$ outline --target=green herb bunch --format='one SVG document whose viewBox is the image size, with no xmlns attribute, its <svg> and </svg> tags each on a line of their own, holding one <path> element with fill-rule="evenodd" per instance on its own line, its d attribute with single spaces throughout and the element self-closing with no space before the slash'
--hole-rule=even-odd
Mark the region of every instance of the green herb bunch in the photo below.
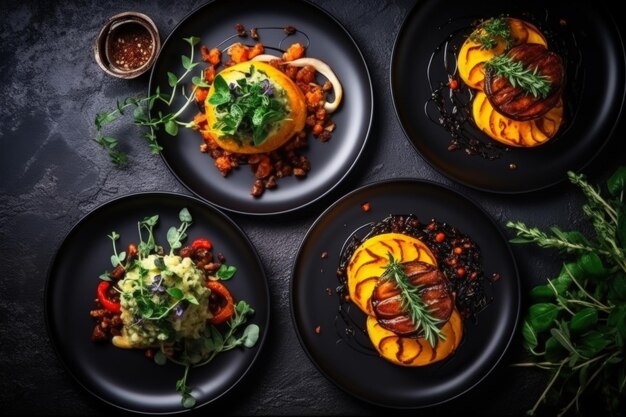
<svg viewBox="0 0 626 417">
<path fill-rule="evenodd" d="M 156 138 L 156 132 L 162 128 L 171 136 L 177 136 L 180 125 L 187 128 L 193 127 L 193 121 L 186 122 L 179 120 L 186 109 L 194 100 L 195 90 L 199 87 L 209 87 L 201 75 L 192 77 L 193 90 L 187 95 L 183 83 L 187 77 L 200 63 L 194 61 L 194 47 L 199 43 L 200 39 L 196 37 L 183 38 L 191 47 L 190 56 L 185 55 L 181 56 L 184 73 L 179 76 L 171 72 L 167 73 L 169 86 L 172 90 L 169 94 L 161 91 L 160 85 L 156 87 L 154 94 L 149 96 L 136 98 L 130 97 L 122 101 L 118 101 L 116 109 L 111 111 L 98 113 L 95 118 L 95 123 L 97 134 L 95 141 L 108 152 L 110 159 L 115 165 L 122 166 L 127 164 L 128 160 L 126 153 L 119 149 L 119 140 L 104 133 L 105 128 L 132 110 L 134 124 L 148 129 L 144 136 L 153 154 L 159 154 L 162 149 Z M 152 111 L 156 102 L 160 102 L 170 108 L 179 91 L 185 99 L 182 106 L 176 112 L 164 113 L 159 111 L 155 116 Z"/>
<path fill-rule="evenodd" d="M 559 416 L 573 411 L 580 412 L 583 397 L 602 399 L 609 415 L 622 415 L 625 406 L 626 388 L 626 209 L 624 194 L 626 190 L 626 167 L 620 167 L 606 182 L 607 197 L 589 184 L 583 175 L 568 173 L 570 181 L 581 189 L 587 200 L 581 209 L 591 222 L 595 232 L 594 238 L 588 239 L 580 231 L 563 231 L 556 227 L 551 227 L 551 233 L 546 233 L 518 222 L 508 222 L 506 226 L 516 231 L 515 243 L 533 243 L 545 248 L 557 249 L 567 258 L 558 276 L 532 289 L 530 296 L 534 303 L 530 306 L 522 328 L 524 346 L 530 355 L 530 361 L 517 365 L 536 367 L 547 370 L 551 375 L 546 388 L 529 413 L 534 414 L 541 404 L 545 402 L 560 409 Z M 593 409 L 594 415 L 603 414 L 601 410 Z"/>
<path fill-rule="evenodd" d="M 196 401 L 192 394 L 192 388 L 186 384 L 190 368 L 206 365 L 220 353 L 242 346 L 250 348 L 256 344 L 260 330 L 257 324 L 248 324 L 242 332 L 238 332 L 246 323 L 248 318 L 254 314 L 254 310 L 247 302 L 240 300 L 235 306 L 235 313 L 223 326 L 224 334 L 215 325 L 207 325 L 199 339 L 177 338 L 169 317 L 181 317 L 188 305 L 199 305 L 198 301 L 192 294 L 186 294 L 178 287 L 165 285 L 165 278 L 179 279 L 174 272 L 167 267 L 164 260 L 165 250 L 155 242 L 154 230 L 159 220 L 159 215 L 153 215 L 138 222 L 139 243 L 137 247 L 137 258 L 131 259 L 125 252 L 117 252 L 116 243 L 120 235 L 114 231 L 109 236 L 113 244 L 113 254 L 111 258 L 112 267 L 123 266 L 126 271 L 138 269 L 139 274 L 132 291 L 121 291 L 120 297 L 134 300 L 137 307 L 135 318 L 139 324 L 144 321 L 154 321 L 160 330 L 166 337 L 160 340 L 160 349 L 155 353 L 154 360 L 158 365 L 164 365 L 169 361 L 185 367 L 184 375 L 176 383 L 176 390 L 181 393 L 181 404 L 186 408 L 195 407 Z M 180 227 L 173 226 L 168 229 L 166 237 L 170 246 L 170 256 L 180 249 L 187 236 L 186 231 L 192 223 L 192 216 L 186 207 L 179 212 Z M 154 262 L 160 272 L 150 285 L 144 281 L 150 272 L 141 266 L 141 261 L 153 254 L 157 255 Z M 231 265 L 222 264 L 216 275 L 218 279 L 225 280 L 231 279 L 238 269 Z M 104 280 L 111 281 L 107 270 L 99 277 Z"/>
<path fill-rule="evenodd" d="M 252 138 L 252 144 L 257 146 L 263 143 L 271 130 L 277 122 L 284 120 L 286 113 L 285 101 L 267 76 L 261 79 L 251 80 L 255 73 L 255 68 L 251 65 L 245 76 L 229 86 L 222 76 L 218 74 L 214 81 L 214 92 L 209 99 L 209 104 L 216 106 L 217 121 L 211 128 L 221 131 L 223 137 L 229 137 L 234 139 L 240 144 L 248 144 Z"/>
<path fill-rule="evenodd" d="M 513 40 L 510 27 L 506 19 L 502 17 L 498 17 L 481 21 L 474 30 L 470 36 L 470 40 L 480 44 L 483 49 L 494 49 L 500 41 L 504 42 L 506 50 L 511 46 Z"/>
<path fill-rule="evenodd" d="M 420 287 L 410 283 L 408 278 L 401 263 L 394 259 L 392 254 L 388 252 L 389 263 L 381 277 L 384 280 L 392 280 L 400 291 L 402 299 L 402 306 L 404 310 L 408 311 L 414 325 L 423 332 L 424 337 L 432 347 L 435 347 L 439 339 L 445 340 L 445 337 L 438 326 L 439 320 L 434 318 L 428 307 L 419 294 Z"/>
<path fill-rule="evenodd" d="M 528 94 L 532 94 L 535 97 L 539 97 L 543 98 L 547 97 L 551 89 L 551 84 L 548 78 L 544 75 L 539 74 L 536 66 L 533 70 L 524 66 L 522 62 L 514 60 L 503 54 L 494 57 L 485 63 L 485 69 L 488 71 L 495 71 L 496 74 L 507 78 L 513 87 L 518 86 Z"/>
</svg>

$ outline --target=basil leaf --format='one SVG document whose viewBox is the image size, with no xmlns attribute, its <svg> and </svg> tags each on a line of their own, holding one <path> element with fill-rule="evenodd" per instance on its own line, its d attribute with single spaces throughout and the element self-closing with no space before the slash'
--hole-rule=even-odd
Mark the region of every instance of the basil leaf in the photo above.
<svg viewBox="0 0 626 417">
<path fill-rule="evenodd" d="M 609 192 L 612 196 L 619 196 L 622 192 L 626 190 L 626 166 L 620 166 L 614 173 L 607 181 L 607 188 Z"/>
<path fill-rule="evenodd" d="M 547 330 L 553 323 L 557 317 L 559 311 L 558 307 L 554 304 L 550 303 L 539 303 L 531 306 L 529 310 L 529 321 L 533 328 L 537 332 L 541 332 Z"/>
<path fill-rule="evenodd" d="M 598 311 L 591 307 L 586 307 L 581 310 L 575 314 L 572 318 L 569 323 L 569 328 L 572 333 L 582 333 L 588 330 L 592 327 L 595 326 L 598 320 Z"/>
<path fill-rule="evenodd" d="M 222 264 L 215 275 L 221 280 L 227 280 L 231 279 L 234 275 L 238 269 L 234 266 L 230 266 L 225 264 Z"/>
<path fill-rule="evenodd" d="M 538 341 L 537 336 L 533 328 L 528 321 L 529 320 L 524 320 L 522 328 L 522 333 L 524 340 L 524 345 L 527 349 L 532 351 L 538 346 Z"/>
</svg>

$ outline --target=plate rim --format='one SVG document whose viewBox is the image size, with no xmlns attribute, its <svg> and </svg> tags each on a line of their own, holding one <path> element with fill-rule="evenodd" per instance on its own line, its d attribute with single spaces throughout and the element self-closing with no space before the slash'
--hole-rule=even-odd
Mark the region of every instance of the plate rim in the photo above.
<svg viewBox="0 0 626 417">
<path fill-rule="evenodd" d="M 384 407 L 391 410 L 413 410 L 430 408 L 448 403 L 470 392 L 495 371 L 511 348 L 511 345 L 519 330 L 521 314 L 522 290 L 519 268 L 511 246 L 502 228 L 486 210 L 472 198 L 444 184 L 432 180 L 407 177 L 399 177 L 388 179 L 376 180 L 363 185 L 353 190 L 341 197 L 319 215 L 308 229 L 299 245 L 292 265 L 289 289 L 289 299 L 291 320 L 299 342 L 302 348 L 311 362 L 324 377 L 343 392 L 366 403 L 377 406 Z M 392 184 L 402 184 L 422 185 L 439 188 L 444 191 L 466 200 L 481 212 L 502 238 L 511 262 L 512 267 L 515 272 L 515 282 L 518 288 L 513 323 L 510 333 L 498 357 L 484 374 L 468 387 L 452 396 L 442 400 L 425 404 L 411 405 L 391 405 L 378 401 L 374 401 L 361 395 L 356 394 L 330 377 L 313 356 L 303 338 L 300 329 L 297 324 L 294 290 L 294 286 L 297 267 L 300 261 L 301 254 L 309 236 L 333 209 L 348 199 L 371 188 Z"/>
<path fill-rule="evenodd" d="M 560 179 L 556 179 L 543 185 L 517 190 L 498 190 L 473 184 L 469 181 L 451 175 L 444 168 L 437 165 L 422 153 L 408 133 L 400 115 L 397 100 L 397 93 L 394 87 L 394 62 L 396 66 L 398 44 L 410 20 L 427 2 L 423 0 L 418 0 L 406 14 L 393 42 L 389 70 L 389 86 L 391 93 L 394 112 L 405 138 L 421 158 L 432 168 L 437 172 L 452 181 L 472 189 L 497 195 L 522 195 L 549 189 L 563 183 L 568 177 L 563 174 Z M 608 17 L 610 27 L 616 34 L 615 39 L 621 51 L 621 63 L 624 69 L 621 95 L 621 99 L 617 113 L 607 135 L 591 156 L 584 161 L 574 172 L 581 173 L 597 158 L 610 142 L 616 140 L 615 133 L 618 128 L 626 106 L 626 46 L 616 21 L 612 14 L 608 13 L 606 4 L 601 1 L 600 6 Z"/>
<path fill-rule="evenodd" d="M 139 414 L 162 415 L 171 415 L 196 411 L 213 403 L 226 395 L 243 381 L 255 365 L 265 345 L 269 329 L 271 317 L 271 301 L 269 285 L 265 269 L 257 250 L 241 227 L 228 216 L 216 207 L 197 197 L 177 192 L 158 191 L 141 191 L 122 194 L 99 204 L 81 216 L 71 227 L 57 246 L 49 261 L 43 293 L 43 309 L 46 332 L 46 338 L 62 368 L 71 378 L 79 386 L 92 397 L 97 399 L 102 403 L 120 410 Z M 97 392 L 89 388 L 72 370 L 56 342 L 51 315 L 50 294 L 53 283 L 53 272 L 56 266 L 59 255 L 68 241 L 79 229 L 85 222 L 96 215 L 98 211 L 103 210 L 110 206 L 129 200 L 160 196 L 193 201 L 210 211 L 235 230 L 251 250 L 261 272 L 266 292 L 266 313 L 262 320 L 264 324 L 261 335 L 257 341 L 258 347 L 250 363 L 239 377 L 230 386 L 217 396 L 191 409 L 182 409 L 175 411 L 158 412 L 143 410 L 139 410 L 119 405 L 105 398 Z"/>
<path fill-rule="evenodd" d="M 369 94 L 370 110 L 366 130 L 361 145 L 350 164 L 335 183 L 311 200 L 301 203 L 290 208 L 279 210 L 257 211 L 243 210 L 216 203 L 203 196 L 180 178 L 167 160 L 161 151 L 160 157 L 176 180 L 195 196 L 216 207 L 234 213 L 255 216 L 271 216 L 296 212 L 311 206 L 327 197 L 342 184 L 353 171 L 360 160 L 371 136 L 375 106 L 374 93 L 371 74 L 366 60 L 361 49 L 353 36 L 349 31 L 337 18 L 324 8 L 308 0 L 290 0 L 292 4 L 304 3 L 320 12 L 342 31 L 350 42 L 358 56 L 363 66 Z M 176 31 L 191 17 L 202 9 L 207 8 L 218 2 L 228 3 L 230 0 L 210 0 L 185 15 L 172 29 L 164 41 L 149 74 L 148 91 L 149 96 L 153 81 L 156 76 L 155 71 L 164 46 L 168 44 Z M 255 206 L 253 197 L 250 206 Z"/>
</svg>

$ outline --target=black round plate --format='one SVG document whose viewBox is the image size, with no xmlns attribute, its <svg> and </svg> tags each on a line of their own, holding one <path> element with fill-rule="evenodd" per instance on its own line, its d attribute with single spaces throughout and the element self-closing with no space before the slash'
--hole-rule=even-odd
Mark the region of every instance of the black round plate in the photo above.
<svg viewBox="0 0 626 417">
<path fill-rule="evenodd" d="M 300 180 L 290 177 L 279 180 L 277 189 L 267 191 L 257 200 L 249 194 L 255 177 L 247 166 L 242 166 L 224 179 L 217 170 L 211 157 L 198 151 L 202 140 L 198 132 L 181 128 L 176 138 L 158 131 L 158 141 L 164 148 L 162 156 L 172 173 L 194 194 L 220 207 L 235 212 L 260 215 L 288 212 L 305 206 L 321 198 L 337 186 L 353 167 L 361 153 L 369 134 L 373 108 L 373 94 L 369 72 L 360 51 L 352 38 L 338 21 L 321 9 L 305 1 L 283 0 L 258 1 L 254 0 L 231 1 L 227 0 L 216 0 L 201 7 L 185 18 L 172 32 L 164 44 L 152 72 L 149 91 L 153 92 L 158 85 L 164 91 L 169 91 L 167 71 L 182 74 L 181 55 L 189 55 L 189 45 L 181 39 L 191 36 L 200 37 L 202 44 L 213 47 L 235 33 L 234 25 L 241 23 L 247 28 L 277 27 L 276 31 L 259 29 L 260 40 L 264 45 L 276 47 L 286 36 L 281 28 L 291 25 L 306 33 L 311 40 L 306 56 L 320 59 L 329 64 L 340 80 L 345 91 L 341 108 L 331 117 L 337 126 L 330 141 L 322 144 L 311 136 L 306 154 L 312 167 L 306 178 Z M 282 46 L 287 47 L 294 41 L 305 41 L 300 36 L 283 40 Z M 189 121 L 198 110 L 194 109 L 187 112 Z M 178 109 L 182 101 L 175 101 L 172 108 Z M 251 40 L 234 38 L 232 42 Z"/>
<path fill-rule="evenodd" d="M 61 245 L 51 265 L 45 291 L 45 311 L 49 335 L 60 358 L 73 377 L 88 391 L 102 400 L 119 408 L 136 412 L 159 414 L 182 412 L 181 398 L 175 389 L 176 381 L 182 377 L 185 368 L 169 363 L 162 367 L 147 359 L 142 351 L 118 349 L 111 344 L 95 344 L 90 338 L 94 323 L 89 313 L 93 306 L 98 276 L 107 269 L 111 269 L 110 257 L 112 253 L 111 242 L 107 236 L 114 230 L 121 235 L 117 248 L 125 248 L 127 244 L 138 240 L 137 222 L 148 216 L 158 214 L 160 218 L 155 234 L 156 241 L 167 247 L 166 233 L 169 226 L 179 226 L 178 212 L 185 206 L 193 216 L 193 223 L 188 230 L 188 241 L 198 237 L 206 237 L 213 241 L 215 250 L 224 254 L 228 262 L 239 269 L 228 285 L 235 298 L 245 300 L 257 311 L 250 322 L 260 325 L 261 334 L 256 346 L 250 349 L 233 350 L 217 356 L 210 364 L 190 370 L 188 385 L 194 388 L 193 394 L 197 399 L 197 407 L 205 405 L 226 393 L 241 380 L 254 363 L 264 342 L 269 322 L 269 289 L 259 257 L 242 230 L 221 212 L 196 198 L 172 193 L 144 193 L 125 196 L 102 205 L 84 217 L 71 231 Z"/>
<path fill-rule="evenodd" d="M 519 314 L 520 286 L 516 265 L 508 243 L 501 230 L 482 209 L 463 196 L 434 183 L 405 179 L 375 183 L 355 190 L 337 202 L 319 217 L 308 232 L 299 250 L 292 273 L 291 292 L 292 315 L 300 341 L 311 359 L 324 375 L 345 391 L 368 402 L 383 406 L 399 408 L 419 408 L 444 402 L 460 395 L 478 384 L 500 361 L 514 334 Z M 339 301 L 334 291 L 339 283 L 336 274 L 342 245 L 356 230 L 369 223 L 381 220 L 391 214 L 414 214 L 424 222 L 434 218 L 457 227 L 477 242 L 481 249 L 486 278 L 498 271 L 502 278 L 486 288 L 494 299 L 478 316 L 477 325 L 466 321 L 464 339 L 453 356 L 440 363 L 418 368 L 406 368 L 394 365 L 375 355 L 358 351 L 344 342 L 341 334 L 345 329 L 342 319 L 337 317 Z M 366 202 L 370 203 L 370 212 L 364 212 L 360 206 Z M 362 314 L 362 329 L 365 325 L 365 315 Z M 363 236 L 367 228 L 356 234 Z"/>
<path fill-rule="evenodd" d="M 435 168 L 455 181 L 480 190 L 501 193 L 521 193 L 546 188 L 565 179 L 567 171 L 580 171 L 602 150 L 611 135 L 621 114 L 625 90 L 625 56 L 622 41 L 611 16 L 601 3 L 593 2 L 573 6 L 569 3 L 536 1 L 512 2 L 493 1 L 483 2 L 470 2 L 459 0 L 420 1 L 408 15 L 397 37 L 392 56 L 391 73 L 391 86 L 396 112 L 407 136 L 421 155 Z M 578 103 L 558 135 L 543 145 L 530 149 L 512 148 L 499 159 L 487 160 L 478 156 L 468 156 L 462 151 L 449 152 L 450 135 L 444 128 L 433 122 L 425 114 L 423 108 L 431 93 L 426 75 L 430 58 L 434 51 L 454 30 L 469 26 L 473 21 L 503 14 L 532 21 L 543 27 L 576 41 L 569 41 L 571 54 L 580 54 L 580 66 L 568 66 L 567 80 L 580 79 L 580 86 L 573 87 L 570 83 L 566 96 L 566 106 L 574 102 Z M 491 141 L 486 135 L 479 133 L 481 140 Z M 511 169 L 509 164 L 515 164 L 517 169 Z M 448 77 L 442 70 L 441 77 Z"/>
</svg>

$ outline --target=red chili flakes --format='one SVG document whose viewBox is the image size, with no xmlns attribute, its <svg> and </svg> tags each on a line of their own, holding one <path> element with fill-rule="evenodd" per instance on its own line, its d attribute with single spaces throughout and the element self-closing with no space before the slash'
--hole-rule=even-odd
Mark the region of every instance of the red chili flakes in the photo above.
<svg viewBox="0 0 626 417">
<path fill-rule="evenodd" d="M 440 243 L 444 241 L 446 236 L 445 235 L 443 232 L 438 232 L 435 238 L 435 240 L 439 243 Z"/>
<path fill-rule="evenodd" d="M 328 258 L 329 254 L 328 255 L 328 250 L 327 252 L 326 250 L 322 252 L 321 257 L 323 259 L 324 259 Z"/>
<path fill-rule="evenodd" d="M 449 81 L 449 85 L 451 90 L 457 90 L 458 88 L 458 81 L 455 79 L 450 79 Z"/>
<path fill-rule="evenodd" d="M 112 35 L 108 48 L 108 52 L 110 64 L 115 66 L 123 70 L 134 70 L 139 68 L 148 62 L 152 54 L 154 46 L 152 37 L 145 27 L 137 24 L 126 24 L 117 28 Z"/>
<path fill-rule="evenodd" d="M 319 325 L 315 327 L 315 332 L 316 334 L 320 334 L 321 332 L 321 326 Z"/>
<path fill-rule="evenodd" d="M 371 209 L 371 204 L 368 202 L 366 202 L 361 205 L 362 212 L 369 212 Z"/>
<path fill-rule="evenodd" d="M 325 290 L 325 291 L 328 296 L 332 296 L 333 292 L 331 288 L 327 287 Z"/>
<path fill-rule="evenodd" d="M 293 26 L 289 25 L 283 28 L 284 32 L 288 35 L 292 35 L 296 33 L 297 29 Z"/>
<path fill-rule="evenodd" d="M 496 282 L 500 280 L 501 277 L 500 273 L 496 273 L 498 272 L 494 273 L 493 272 L 491 279 L 492 282 Z"/>
</svg>

